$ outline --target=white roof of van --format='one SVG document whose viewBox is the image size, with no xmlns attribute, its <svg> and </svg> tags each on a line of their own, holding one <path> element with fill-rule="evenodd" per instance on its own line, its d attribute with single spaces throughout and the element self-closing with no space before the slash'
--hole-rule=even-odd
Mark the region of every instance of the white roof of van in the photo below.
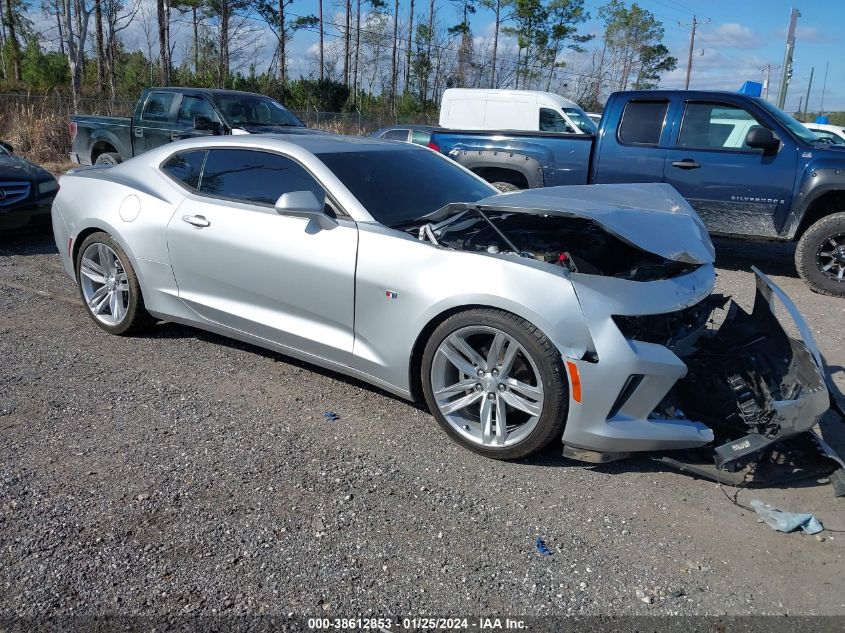
<svg viewBox="0 0 845 633">
<path fill-rule="evenodd" d="M 530 97 L 550 101 L 562 107 L 579 108 L 577 104 L 557 94 L 543 91 L 500 89 L 480 89 L 458 88 L 449 88 L 444 93 L 444 98 L 448 96 L 468 95 L 485 96 L 488 98 L 493 97 L 504 99 L 508 99 L 520 97 Z"/>
</svg>

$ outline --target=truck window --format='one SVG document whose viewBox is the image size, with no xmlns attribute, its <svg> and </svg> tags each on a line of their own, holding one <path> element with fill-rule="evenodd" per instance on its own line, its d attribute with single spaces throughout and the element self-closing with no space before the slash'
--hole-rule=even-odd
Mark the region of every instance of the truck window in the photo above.
<svg viewBox="0 0 845 633">
<path fill-rule="evenodd" d="M 175 93 L 165 92 L 153 92 L 148 97 L 143 110 L 141 119 L 149 121 L 167 121 L 168 117 Z"/>
<path fill-rule="evenodd" d="M 560 113 L 552 109 L 546 108 L 540 108 L 539 115 L 539 131 L 548 132 L 573 133 L 576 131 L 566 121 Z"/>
<path fill-rule="evenodd" d="M 192 125 L 196 116 L 205 117 L 214 122 L 219 122 L 216 114 L 209 102 L 202 98 L 184 95 L 181 102 L 177 119 L 177 123 Z"/>
<path fill-rule="evenodd" d="M 761 124 L 752 115 L 742 108 L 733 105 L 714 103 L 687 103 L 682 122 L 678 143 L 678 147 L 689 148 L 737 150 L 752 150 L 744 143 L 749 129 Z"/>
<path fill-rule="evenodd" d="M 199 180 L 202 167 L 207 150 L 193 150 L 195 151 L 180 152 L 170 157 L 162 164 L 160 168 L 164 173 L 192 190 L 196 191 L 199 185 Z"/>
<path fill-rule="evenodd" d="M 204 194 L 236 200 L 252 204 L 273 206 L 282 194 L 297 191 L 312 191 L 319 199 L 325 196 L 324 190 L 303 167 L 291 159 L 280 155 L 262 151 L 246 150 L 213 149 L 209 151 L 204 167 L 199 192 Z"/>
<path fill-rule="evenodd" d="M 658 146 L 668 109 L 669 101 L 662 101 L 631 101 L 626 103 L 618 133 L 619 142 L 626 144 Z"/>
<path fill-rule="evenodd" d="M 389 130 L 382 134 L 382 138 L 390 140 L 408 141 L 408 129 L 393 129 Z"/>
</svg>

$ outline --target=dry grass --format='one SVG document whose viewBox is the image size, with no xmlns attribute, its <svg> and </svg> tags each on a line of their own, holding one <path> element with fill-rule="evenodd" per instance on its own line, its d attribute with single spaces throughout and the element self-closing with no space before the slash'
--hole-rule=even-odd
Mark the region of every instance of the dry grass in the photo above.
<svg viewBox="0 0 845 633">
<path fill-rule="evenodd" d="M 15 149 L 16 153 L 38 163 L 65 161 L 70 151 L 70 141 L 68 129 L 68 116 L 64 113 L 55 111 L 45 103 L 36 103 L 4 102 L 0 111 L 0 138 L 10 143 Z"/>
</svg>

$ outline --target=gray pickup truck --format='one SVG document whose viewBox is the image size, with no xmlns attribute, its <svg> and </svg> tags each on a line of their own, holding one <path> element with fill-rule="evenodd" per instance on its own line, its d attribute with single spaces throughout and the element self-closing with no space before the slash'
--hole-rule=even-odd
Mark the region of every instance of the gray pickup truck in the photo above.
<svg viewBox="0 0 845 633">
<path fill-rule="evenodd" d="M 70 130 L 72 138 L 71 162 L 86 165 L 114 165 L 141 153 L 172 141 L 204 135 L 278 133 L 318 133 L 305 127 L 303 123 L 280 104 L 269 97 L 253 93 L 225 90 L 168 87 L 145 89 L 137 103 L 132 117 L 119 117 L 76 115 L 70 117 Z"/>
</svg>

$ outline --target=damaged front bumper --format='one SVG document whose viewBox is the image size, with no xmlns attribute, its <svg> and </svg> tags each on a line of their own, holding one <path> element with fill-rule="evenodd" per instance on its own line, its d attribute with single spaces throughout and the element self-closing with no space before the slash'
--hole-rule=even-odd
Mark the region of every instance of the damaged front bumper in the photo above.
<svg viewBox="0 0 845 633">
<path fill-rule="evenodd" d="M 711 447 L 716 468 L 732 471 L 757 458 L 767 447 L 812 429 L 830 406 L 821 358 L 810 330 L 790 298 L 764 274 L 755 268 L 756 290 L 754 309 L 749 315 L 731 301 L 725 321 L 716 329 L 705 324 L 719 301 L 701 291 L 694 274 L 675 281 L 671 289 L 675 300 L 687 307 L 661 322 L 670 323 L 673 333 L 665 340 L 638 340 L 594 299 L 612 288 L 594 286 L 614 281 L 572 278 L 597 346 L 598 362 L 577 362 L 582 390 L 601 389 L 611 396 L 584 404 L 571 401 L 570 417 L 563 435 L 566 456 L 596 462 L 608 461 L 638 451 L 658 451 Z M 790 338 L 775 315 L 775 303 L 780 303 L 795 325 L 798 337 Z M 653 291 L 665 295 L 666 281 Z M 648 293 L 651 284 L 643 284 L 638 291 Z"/>
</svg>

